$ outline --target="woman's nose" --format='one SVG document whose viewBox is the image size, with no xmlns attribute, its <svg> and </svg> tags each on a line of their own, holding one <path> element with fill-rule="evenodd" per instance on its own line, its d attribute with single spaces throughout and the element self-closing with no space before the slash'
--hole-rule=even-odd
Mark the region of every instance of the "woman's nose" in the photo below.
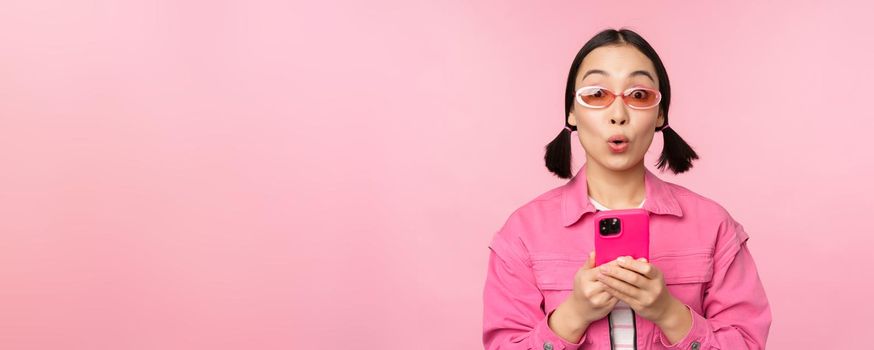
<svg viewBox="0 0 874 350">
<path fill-rule="evenodd" d="M 628 112 L 621 98 L 617 98 L 612 102 L 617 106 L 610 106 L 613 107 L 613 116 L 610 118 L 611 124 L 616 124 L 623 125 L 628 122 Z"/>
</svg>

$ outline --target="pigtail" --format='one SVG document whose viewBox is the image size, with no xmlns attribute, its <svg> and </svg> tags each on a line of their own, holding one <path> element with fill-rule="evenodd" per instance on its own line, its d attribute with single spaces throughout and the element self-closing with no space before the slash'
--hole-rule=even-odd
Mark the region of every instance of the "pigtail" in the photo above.
<svg viewBox="0 0 874 350">
<path fill-rule="evenodd" d="M 571 168 L 572 157 L 571 152 L 571 131 L 577 127 L 570 126 L 562 129 L 560 133 L 545 147 L 546 152 L 544 158 L 547 169 L 562 179 L 568 179 L 572 177 Z"/>
<path fill-rule="evenodd" d="M 687 171 L 693 166 L 692 161 L 699 158 L 697 154 L 671 127 L 668 126 L 661 129 L 663 136 L 664 142 L 662 151 L 657 163 L 656 167 L 663 170 L 666 164 L 675 175 Z"/>
</svg>

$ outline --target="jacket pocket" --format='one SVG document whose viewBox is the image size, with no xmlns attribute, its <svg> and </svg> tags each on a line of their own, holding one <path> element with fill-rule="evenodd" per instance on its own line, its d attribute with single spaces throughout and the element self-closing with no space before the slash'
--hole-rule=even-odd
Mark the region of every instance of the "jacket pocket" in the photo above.
<svg viewBox="0 0 874 350">
<path fill-rule="evenodd" d="M 667 284 L 705 283 L 711 281 L 713 274 L 713 262 L 712 249 L 698 249 L 667 253 L 652 257 L 652 263 L 662 271 L 666 285 Z"/>
<path fill-rule="evenodd" d="M 580 256 L 561 253 L 542 253 L 531 255 L 532 266 L 537 286 L 540 290 L 560 290 L 569 291 L 573 289 L 574 278 L 576 273 L 586 262 L 587 256 L 579 257 Z"/>
</svg>

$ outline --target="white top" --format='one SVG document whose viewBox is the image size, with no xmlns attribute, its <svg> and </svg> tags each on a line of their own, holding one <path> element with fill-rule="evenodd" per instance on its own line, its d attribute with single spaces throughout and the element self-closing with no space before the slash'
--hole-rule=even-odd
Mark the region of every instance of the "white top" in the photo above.
<svg viewBox="0 0 874 350">
<path fill-rule="evenodd" d="M 611 210 L 590 196 L 588 197 L 591 202 L 596 208 L 597 209 L 601 211 Z M 642 208 L 646 200 L 645 198 L 638 207 L 638 208 Z"/>
<path fill-rule="evenodd" d="M 634 317 L 634 312 L 627 303 L 619 300 L 609 315 L 609 319 L 611 340 L 611 349 L 636 349 L 635 338 L 636 340 L 636 331 Z M 606 211 L 611 210 L 600 203 L 590 196 L 588 198 L 598 211 Z M 637 208 L 642 208 L 645 200 Z"/>
</svg>

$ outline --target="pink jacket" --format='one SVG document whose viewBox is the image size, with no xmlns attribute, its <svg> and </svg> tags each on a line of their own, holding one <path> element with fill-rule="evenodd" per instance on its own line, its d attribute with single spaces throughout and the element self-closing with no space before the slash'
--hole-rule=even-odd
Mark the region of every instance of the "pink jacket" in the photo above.
<svg viewBox="0 0 874 350">
<path fill-rule="evenodd" d="M 670 293 L 685 304 L 692 314 L 692 327 L 687 336 L 672 345 L 655 324 L 636 314 L 637 349 L 716 349 L 731 350 L 764 348 L 772 319 L 769 303 L 752 257 L 746 243 L 748 236 L 743 227 L 720 205 L 681 186 L 661 180 L 646 169 L 644 209 L 650 212 L 650 262 L 661 270 Z M 484 288 L 483 342 L 486 350 L 542 349 L 546 350 L 611 349 L 607 316 L 591 324 L 578 343 L 570 343 L 557 335 L 547 326 L 547 316 L 572 293 L 574 273 L 583 265 L 593 247 L 593 212 L 597 211 L 588 198 L 584 166 L 567 184 L 546 192 L 514 211 L 491 241 L 487 276 Z"/>
</svg>

